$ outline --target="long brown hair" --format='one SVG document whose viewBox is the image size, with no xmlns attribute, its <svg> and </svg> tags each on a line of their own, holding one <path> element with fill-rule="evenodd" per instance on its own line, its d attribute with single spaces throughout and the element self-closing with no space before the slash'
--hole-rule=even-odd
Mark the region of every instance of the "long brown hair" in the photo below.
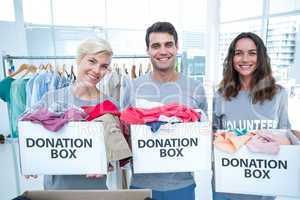
<svg viewBox="0 0 300 200">
<path fill-rule="evenodd" d="M 249 32 L 243 32 L 238 35 L 231 43 L 229 47 L 228 52 L 223 64 L 223 79 L 220 84 L 218 90 L 223 96 L 227 100 L 231 100 L 231 98 L 236 97 L 241 89 L 241 80 L 238 72 L 234 69 L 233 64 L 233 59 L 235 54 L 235 50 L 236 44 L 240 39 L 244 38 L 248 38 L 252 40 L 256 45 L 257 57 L 257 66 L 253 74 L 250 84 L 250 92 L 252 99 L 253 103 L 261 102 L 261 103 L 265 100 L 271 100 L 276 93 L 278 88 L 281 86 L 275 84 L 275 80 L 272 74 L 270 59 L 267 53 L 267 50 L 261 38 L 257 35 L 253 33 Z"/>
</svg>

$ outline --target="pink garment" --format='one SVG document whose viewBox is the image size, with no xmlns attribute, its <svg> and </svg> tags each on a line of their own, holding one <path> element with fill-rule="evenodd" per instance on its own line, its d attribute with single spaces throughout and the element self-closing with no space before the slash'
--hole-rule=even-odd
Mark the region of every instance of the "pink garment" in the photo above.
<svg viewBox="0 0 300 200">
<path fill-rule="evenodd" d="M 115 116 L 120 116 L 120 113 L 116 105 L 112 102 L 108 100 L 106 100 L 101 103 L 96 105 L 97 106 L 85 106 L 81 107 L 88 115 L 87 119 L 85 120 L 89 121 L 93 121 L 92 120 L 97 118 L 105 114 L 111 114 Z"/>
<path fill-rule="evenodd" d="M 150 109 L 145 109 L 130 107 L 125 110 L 121 114 L 121 120 L 126 122 L 130 124 L 144 124 L 148 122 L 158 121 L 160 115 L 164 115 L 168 117 L 172 117 L 174 116 L 180 119 L 184 122 L 194 122 L 199 120 L 201 116 L 200 114 L 191 109 L 183 105 L 179 104 L 172 103 L 174 104 L 168 104 L 163 106 L 157 107 Z"/>
<path fill-rule="evenodd" d="M 53 113 L 48 111 L 48 109 L 44 107 L 45 108 L 41 108 L 36 111 L 32 113 L 25 114 L 25 115 L 21 117 L 20 121 L 30 121 L 34 123 L 38 123 L 41 124 L 47 129 L 51 131 L 55 132 L 62 128 L 67 122 L 72 121 L 80 121 L 84 120 L 87 116 L 87 114 L 77 109 L 73 108 L 70 109 L 61 114 Z"/>
<path fill-rule="evenodd" d="M 258 136 L 260 135 L 254 135 L 251 140 L 248 141 L 246 145 L 250 151 L 258 153 L 263 153 L 272 154 L 277 155 L 280 149 L 279 143 L 271 138 L 270 136 L 269 138 Z"/>
<path fill-rule="evenodd" d="M 251 138 L 252 139 L 248 141 L 246 145 L 250 151 L 255 152 L 271 154 L 275 155 L 279 153 L 280 149 L 280 145 L 287 145 L 291 144 L 288 138 L 282 135 L 277 134 L 273 134 L 272 132 L 265 130 L 258 130 L 260 131 L 256 131 L 256 135 Z"/>
<path fill-rule="evenodd" d="M 291 145 L 291 142 L 287 136 L 279 133 L 279 134 L 277 133 L 276 135 L 276 130 L 258 130 L 254 132 L 262 137 L 266 137 L 267 138 L 271 137 L 272 139 L 276 141 L 281 145 Z"/>
</svg>

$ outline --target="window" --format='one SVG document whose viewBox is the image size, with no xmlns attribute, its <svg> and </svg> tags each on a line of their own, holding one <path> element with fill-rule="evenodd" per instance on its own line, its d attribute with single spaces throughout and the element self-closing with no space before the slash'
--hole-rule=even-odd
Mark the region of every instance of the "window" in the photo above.
<svg viewBox="0 0 300 200">
<path fill-rule="evenodd" d="M 269 19 L 269 22 L 267 38 L 267 43 L 268 53 L 271 59 L 271 64 L 274 75 L 277 81 L 287 81 L 290 77 L 290 72 L 294 64 L 295 60 L 296 46 L 296 42 L 297 38 L 296 38 L 298 22 L 297 24 L 297 16 L 286 16 L 284 17 L 273 17 Z"/>
<path fill-rule="evenodd" d="M 107 27 L 110 28 L 141 29 L 145 29 L 147 23 L 149 19 L 148 18 L 149 15 L 148 10 L 148 1 L 146 0 L 143 1 L 139 0 L 128 0 L 124 1 L 114 0 L 111 0 L 107 1 Z"/>
<path fill-rule="evenodd" d="M 244 18 L 257 17 L 262 15 L 262 10 L 263 0 L 223 0 L 221 1 L 220 2 L 220 21 L 223 22 L 229 21 L 242 19 Z"/>
<path fill-rule="evenodd" d="M 104 32 L 105 31 L 91 28 L 85 28 L 87 29 L 80 28 L 74 29 L 76 28 L 56 28 L 55 31 L 56 50 L 56 54 L 62 56 L 67 55 L 65 56 L 76 55 L 76 51 L 79 44 L 85 39 L 99 37 L 104 38 Z"/>
<path fill-rule="evenodd" d="M 183 3 L 182 8 L 181 14 L 182 16 L 182 29 L 185 31 L 201 31 L 206 30 L 206 24 L 207 16 L 206 18 L 207 12 L 207 1 L 191 0 L 190 0 L 186 3 Z M 187 1 L 182 1 L 185 2 Z"/>
<path fill-rule="evenodd" d="M 115 55 L 122 55 L 126 54 L 127 55 L 146 54 L 146 45 L 144 39 L 145 35 L 145 31 L 131 31 L 115 29 L 107 30 L 108 40 L 112 46 Z"/>
<path fill-rule="evenodd" d="M 3 21 L 15 21 L 15 17 L 14 6 L 13 0 L 1 0 L 0 3 L 0 20 Z"/>
<path fill-rule="evenodd" d="M 160 21 L 168 21 L 172 23 L 175 27 L 178 30 L 182 29 L 181 18 L 182 17 L 181 10 L 181 1 L 179 0 L 150 0 L 149 3 L 148 10 L 149 8 L 149 20 L 150 20 L 148 25 L 150 25 L 155 22 Z"/>
<path fill-rule="evenodd" d="M 146 54 L 146 49 L 145 38 L 146 28 L 155 22 L 160 21 L 169 21 L 174 25 L 178 33 L 180 46 L 179 53 L 185 52 L 194 58 L 193 64 L 189 70 L 194 78 L 202 78 L 205 74 L 205 55 L 206 21 L 206 14 L 207 0 L 191 0 L 187 1 L 181 0 L 129 0 L 125 1 L 111 0 L 79 0 L 75 1 L 67 0 L 43 0 L 39 1 L 29 0 L 24 0 L 24 10 L 26 18 L 26 22 L 33 23 L 26 26 L 27 32 L 28 44 L 30 55 L 51 55 L 55 54 L 59 56 L 66 55 L 75 55 L 75 51 L 80 41 L 87 38 L 98 36 L 105 38 L 110 42 L 114 51 L 114 55 L 135 55 Z M 53 11 L 53 23 L 51 20 L 51 2 Z M 32 5 L 36 5 L 37 11 L 31 8 Z"/>
<path fill-rule="evenodd" d="M 269 13 L 272 14 L 287 12 L 296 10 L 300 10 L 300 1 L 298 0 L 270 0 L 270 9 Z"/>
<path fill-rule="evenodd" d="M 54 56 L 54 47 L 52 33 L 50 28 L 48 27 L 42 27 L 30 28 L 30 27 L 26 29 L 26 38 L 28 50 L 28 55 L 33 56 Z"/>
<path fill-rule="evenodd" d="M 63 1 L 59 0 L 52 0 L 53 6 L 53 11 L 54 25 L 60 25 L 83 26 L 105 26 L 105 0 L 64 0 Z"/>
<path fill-rule="evenodd" d="M 24 21 L 28 23 L 39 24 L 51 24 L 51 12 L 50 8 L 51 8 L 50 4 L 50 0 L 37 0 L 39 1 L 33 0 L 23 0 L 23 1 Z"/>
</svg>

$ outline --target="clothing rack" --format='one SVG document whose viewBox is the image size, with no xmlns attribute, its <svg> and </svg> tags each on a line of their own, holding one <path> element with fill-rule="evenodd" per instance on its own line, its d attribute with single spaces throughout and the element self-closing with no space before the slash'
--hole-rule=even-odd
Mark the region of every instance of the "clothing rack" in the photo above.
<svg viewBox="0 0 300 200">
<path fill-rule="evenodd" d="M 76 57 L 74 56 L 17 56 L 3 55 L 2 58 L 2 64 L 4 76 L 4 77 L 8 76 L 6 74 L 7 66 L 8 64 L 13 62 L 13 60 L 67 60 L 76 59 Z M 149 56 L 145 55 L 116 55 L 111 58 L 116 59 L 128 59 L 145 58 L 149 58 Z"/>
</svg>

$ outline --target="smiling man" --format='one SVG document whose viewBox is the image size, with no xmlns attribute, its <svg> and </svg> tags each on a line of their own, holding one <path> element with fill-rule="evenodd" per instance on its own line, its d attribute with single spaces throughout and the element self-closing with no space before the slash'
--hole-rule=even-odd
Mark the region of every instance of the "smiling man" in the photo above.
<svg viewBox="0 0 300 200">
<path fill-rule="evenodd" d="M 207 107 L 206 98 L 202 84 L 198 82 L 188 78 L 182 74 L 176 72 L 178 44 L 178 38 L 177 33 L 173 25 L 168 22 L 157 22 L 148 28 L 146 34 L 146 39 L 147 52 L 150 58 L 153 68 L 153 72 L 140 77 L 127 85 L 124 94 L 122 105 L 129 106 L 133 106 L 141 108 L 148 108 L 169 103 L 179 103 L 191 108 L 200 108 L 206 112 Z M 195 200 L 195 194 L 194 190 L 195 186 L 195 182 L 191 174 L 192 173 L 153 173 L 149 174 L 133 174 L 131 185 L 131 188 L 151 188 L 153 196 L 156 200 L 183 200 Z"/>
</svg>

